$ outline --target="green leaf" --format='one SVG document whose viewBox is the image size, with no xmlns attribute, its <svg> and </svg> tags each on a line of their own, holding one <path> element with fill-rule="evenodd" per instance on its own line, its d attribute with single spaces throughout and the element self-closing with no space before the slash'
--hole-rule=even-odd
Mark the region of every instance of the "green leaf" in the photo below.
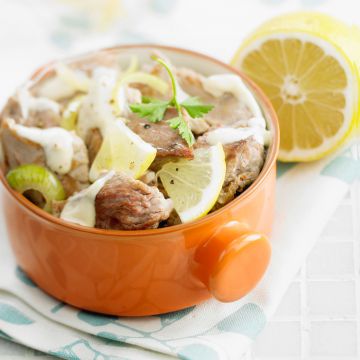
<svg viewBox="0 0 360 360">
<path fill-rule="evenodd" d="M 192 146 L 195 142 L 195 139 L 193 134 L 188 124 L 185 119 L 181 116 L 180 116 L 167 120 L 167 122 L 172 129 L 178 129 L 178 131 L 181 137 L 187 142 L 188 146 Z"/>
<path fill-rule="evenodd" d="M 167 120 L 167 122 L 172 129 L 177 129 L 179 126 L 181 122 L 181 118 L 180 117 L 177 117 Z"/>
<path fill-rule="evenodd" d="M 14 307 L 14 306 L 6 304 L 7 303 L 0 303 L 0 319 L 9 323 L 15 324 L 18 325 L 28 325 L 34 323 L 34 321 Z"/>
<path fill-rule="evenodd" d="M 142 102 L 143 104 L 156 103 L 160 103 L 163 101 L 158 99 L 145 96 L 142 96 Z"/>
<path fill-rule="evenodd" d="M 131 104 L 130 107 L 131 111 L 137 114 L 142 118 L 146 118 L 151 122 L 158 122 L 162 120 L 168 107 L 175 107 L 178 113 L 178 116 L 167 121 L 167 122 L 172 129 L 177 129 L 181 137 L 187 142 L 188 146 L 192 146 L 195 142 L 194 136 L 188 124 L 182 114 L 182 106 L 192 118 L 200 117 L 211 110 L 214 106 L 202 104 L 198 98 L 192 97 L 187 99 L 181 104 L 178 103 L 177 98 L 177 82 L 174 75 L 169 66 L 164 60 L 155 56 L 151 58 L 161 64 L 166 70 L 171 80 L 173 95 L 171 101 L 165 101 L 142 96 L 142 104 Z"/>
<path fill-rule="evenodd" d="M 142 118 L 146 118 L 151 122 L 158 122 L 162 120 L 169 105 L 168 101 L 154 100 L 147 98 L 144 100 L 148 102 L 137 104 L 131 104 L 130 107 L 131 111 L 137 114 Z"/>
<path fill-rule="evenodd" d="M 214 107 L 213 105 L 208 105 L 204 104 L 196 97 L 189 97 L 184 101 L 180 104 L 187 112 L 192 118 L 200 118 L 204 115 L 211 111 Z"/>
</svg>

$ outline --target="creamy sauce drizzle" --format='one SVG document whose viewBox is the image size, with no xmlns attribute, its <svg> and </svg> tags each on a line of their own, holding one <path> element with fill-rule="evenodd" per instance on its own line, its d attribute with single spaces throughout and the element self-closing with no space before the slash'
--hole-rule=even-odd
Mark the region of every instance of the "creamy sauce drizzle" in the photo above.
<svg viewBox="0 0 360 360">
<path fill-rule="evenodd" d="M 28 127 L 18 124 L 13 121 L 9 121 L 9 128 L 19 136 L 42 146 L 44 150 L 47 165 L 50 169 L 59 174 L 65 174 L 71 171 L 73 155 L 73 135 L 68 131 L 64 129 L 56 127 L 46 129 L 42 129 L 34 127 Z"/>
<path fill-rule="evenodd" d="M 116 118 L 112 104 L 111 106 L 112 93 L 116 80 L 116 71 L 112 69 L 102 67 L 98 67 L 94 72 L 92 81 L 90 85 L 89 92 L 84 100 L 79 113 L 77 128 L 78 133 L 84 140 L 89 130 L 97 127 L 104 136 L 107 125 L 117 119 Z"/>
<path fill-rule="evenodd" d="M 215 97 L 219 97 L 226 93 L 233 94 L 235 98 L 244 103 L 254 115 L 251 119 L 244 120 L 240 120 L 233 124 L 233 127 L 224 127 L 213 130 L 205 134 L 207 141 L 210 145 L 214 145 L 218 143 L 227 144 L 245 139 L 249 137 L 253 136 L 258 143 L 268 146 L 271 138 L 269 131 L 266 130 L 266 123 L 259 105 L 253 95 L 243 82 L 237 75 L 229 74 L 221 74 L 219 75 L 214 75 L 203 79 L 202 83 L 205 90 Z"/>
<path fill-rule="evenodd" d="M 265 129 L 258 127 L 230 128 L 232 127 L 223 127 L 208 132 L 203 136 L 206 138 L 206 142 L 210 145 L 215 145 L 219 143 L 223 144 L 223 145 L 232 143 L 249 138 L 249 137 L 253 136 L 258 143 L 265 145 L 267 145 L 268 137 L 266 134 L 267 132 Z"/>
<path fill-rule="evenodd" d="M 112 178 L 116 172 L 110 171 L 104 176 L 100 178 L 87 188 L 69 198 L 61 213 L 60 218 L 66 221 L 89 227 L 95 227 L 96 218 L 95 199 L 100 190 L 102 189 L 106 182 Z"/>
<path fill-rule="evenodd" d="M 212 95 L 216 97 L 220 97 L 225 93 L 230 93 L 234 95 L 237 99 L 241 101 L 247 105 L 250 110 L 255 118 L 262 118 L 263 116 L 260 107 L 256 101 L 253 95 L 247 87 L 243 82 L 239 76 L 232 74 L 220 74 L 218 75 L 213 75 L 203 79 L 202 83 L 205 90 Z"/>
<path fill-rule="evenodd" d="M 61 113 L 60 112 L 60 107 L 58 103 L 52 100 L 45 97 L 32 97 L 27 88 L 22 88 L 17 91 L 17 96 L 21 109 L 22 115 L 25 119 L 28 118 L 30 111 L 51 111 L 57 114 Z"/>
</svg>

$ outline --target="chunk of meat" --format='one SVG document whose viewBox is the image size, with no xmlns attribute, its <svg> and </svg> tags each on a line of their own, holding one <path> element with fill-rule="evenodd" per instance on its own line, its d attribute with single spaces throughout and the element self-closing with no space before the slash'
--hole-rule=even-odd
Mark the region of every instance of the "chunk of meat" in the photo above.
<svg viewBox="0 0 360 360">
<path fill-rule="evenodd" d="M 244 191 L 250 184 L 256 180 L 264 164 L 265 156 L 264 146 L 256 141 L 252 136 L 247 139 L 232 143 L 223 145 L 226 162 L 226 171 L 225 180 L 216 204 L 214 210 L 223 206 L 232 200 L 233 200 L 236 195 Z M 203 138 L 199 138 L 197 145 L 199 147 L 208 146 Z"/>
<path fill-rule="evenodd" d="M 99 129 L 97 128 L 93 128 L 88 131 L 85 139 L 85 143 L 87 147 L 90 166 L 92 164 L 96 156 L 100 149 L 103 140 L 102 135 Z"/>
<path fill-rule="evenodd" d="M 71 170 L 67 174 L 58 176 L 64 187 L 66 194 L 69 196 L 76 192 L 80 191 L 85 188 L 89 185 L 89 166 L 88 153 L 85 145 L 81 138 L 72 133 L 73 137 L 73 157 Z"/>
<path fill-rule="evenodd" d="M 176 72 L 177 78 L 182 89 L 191 96 L 199 97 L 203 103 L 214 105 L 213 110 L 203 117 L 209 125 L 230 125 L 239 120 L 245 120 L 250 119 L 253 115 L 249 108 L 230 93 L 226 93 L 219 97 L 215 97 L 204 90 L 202 83 L 203 75 L 200 74 L 192 70 L 185 68 L 179 68 Z"/>
<path fill-rule="evenodd" d="M 226 161 L 226 174 L 224 183 L 217 202 L 219 208 L 234 199 L 235 195 L 244 191 L 250 184 L 256 180 L 263 166 L 265 157 L 264 146 L 260 144 L 252 137 L 234 143 L 223 145 L 224 149 Z"/>
<path fill-rule="evenodd" d="M 123 174 L 118 173 L 111 178 L 98 193 L 95 200 L 96 218 L 96 227 L 104 229 L 129 230 L 136 230 L 157 228 L 160 222 L 168 218 L 172 209 L 172 203 L 170 199 L 165 199 L 162 193 L 155 187 L 149 186 L 139 180 L 135 180 Z"/>
<path fill-rule="evenodd" d="M 14 131 L 10 129 L 8 121 L 4 119 L 1 125 L 1 141 L 4 155 L 5 169 L 8 170 L 15 168 L 23 164 L 36 164 L 42 166 L 46 166 L 46 157 L 43 148 L 38 144 L 21 137 Z M 73 148 L 74 152 L 71 169 L 66 175 L 57 175 L 64 187 L 67 197 L 89 185 L 88 176 L 88 159 L 87 150 L 82 140 L 73 133 Z"/>
<path fill-rule="evenodd" d="M 175 210 L 173 210 L 170 214 L 169 218 L 165 221 L 166 222 L 160 225 L 168 226 L 172 226 L 182 224 L 182 222 L 179 216 Z"/>
<path fill-rule="evenodd" d="M 1 124 L 1 141 L 3 149 L 5 165 L 5 168 L 12 169 L 19 166 L 23 164 L 35 164 L 45 166 L 45 154 L 41 146 L 33 142 L 19 136 L 15 132 L 11 130 L 8 123 L 6 119 L 4 119 Z"/>
<path fill-rule="evenodd" d="M 175 162 L 179 160 L 181 158 L 173 156 L 169 156 L 167 157 L 156 157 L 150 166 L 150 170 L 154 171 L 156 174 L 166 163 L 171 162 Z"/>
<path fill-rule="evenodd" d="M 175 109 L 170 108 L 166 112 L 164 119 L 156 123 L 152 123 L 145 119 L 137 117 L 135 113 L 130 115 L 130 120 L 127 125 L 133 131 L 141 137 L 144 141 L 149 143 L 157 149 L 157 157 L 176 157 L 193 158 L 193 150 L 189 148 L 184 139 L 182 139 L 177 130 L 171 129 L 165 120 L 178 116 Z"/>
<path fill-rule="evenodd" d="M 9 99 L 2 112 L 0 118 L 4 119 L 6 118 L 10 118 L 14 119 L 17 123 L 27 126 L 32 127 L 47 128 L 57 126 L 60 124 L 61 118 L 59 114 L 55 112 L 50 109 L 36 109 L 38 110 L 30 109 L 26 120 L 23 116 L 20 104 L 15 96 Z"/>
</svg>

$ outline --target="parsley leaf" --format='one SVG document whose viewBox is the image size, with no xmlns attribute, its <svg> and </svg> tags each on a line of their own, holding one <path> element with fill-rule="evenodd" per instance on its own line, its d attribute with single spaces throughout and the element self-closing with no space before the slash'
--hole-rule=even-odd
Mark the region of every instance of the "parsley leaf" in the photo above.
<svg viewBox="0 0 360 360">
<path fill-rule="evenodd" d="M 169 105 L 169 101 L 162 101 L 154 99 L 143 99 L 143 103 L 138 104 L 138 103 L 130 105 L 131 111 L 138 114 L 141 118 L 147 118 L 151 122 L 155 123 L 161 121 L 164 117 L 166 111 Z"/>
<path fill-rule="evenodd" d="M 211 111 L 214 107 L 213 105 L 206 105 L 201 102 L 199 98 L 195 97 L 189 97 L 184 101 L 180 104 L 187 112 L 192 118 L 200 118 L 204 115 Z"/>
<path fill-rule="evenodd" d="M 191 146 L 195 143 L 195 139 L 193 134 L 186 121 L 183 117 L 182 115 L 177 117 L 176 117 L 166 121 L 172 129 L 178 129 L 179 133 L 184 140 L 186 141 L 189 146 Z"/>
<path fill-rule="evenodd" d="M 163 120 L 166 111 L 169 107 L 173 107 L 177 110 L 178 116 L 166 121 L 172 129 L 177 130 L 182 138 L 187 142 L 188 146 L 192 146 L 195 142 L 195 139 L 190 127 L 183 115 L 183 109 L 187 112 L 191 118 L 199 118 L 213 109 L 213 105 L 208 105 L 202 104 L 198 98 L 194 97 L 190 97 L 180 104 L 177 99 L 177 82 L 174 75 L 169 66 L 165 61 L 157 57 L 153 57 L 151 58 L 161 64 L 166 70 L 170 78 L 172 86 L 172 91 L 173 95 L 170 101 L 166 101 L 145 97 L 142 98 L 142 103 L 138 104 L 131 104 L 130 107 L 131 111 L 143 118 L 147 118 L 151 122 L 158 122 Z"/>
</svg>

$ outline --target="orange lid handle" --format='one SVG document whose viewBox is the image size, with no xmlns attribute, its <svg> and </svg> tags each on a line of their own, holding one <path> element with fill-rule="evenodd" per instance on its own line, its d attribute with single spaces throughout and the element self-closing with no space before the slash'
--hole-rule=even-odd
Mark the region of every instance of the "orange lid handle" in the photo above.
<svg viewBox="0 0 360 360">
<path fill-rule="evenodd" d="M 241 298 L 254 288 L 263 276 L 268 266 L 271 255 L 271 249 L 269 241 L 264 235 L 254 232 L 248 230 L 247 226 L 236 221 L 232 221 L 222 227 L 204 244 L 198 249 L 195 255 L 195 260 L 199 265 L 198 274 L 201 279 L 215 298 L 223 302 L 228 302 L 235 301 Z"/>
</svg>

